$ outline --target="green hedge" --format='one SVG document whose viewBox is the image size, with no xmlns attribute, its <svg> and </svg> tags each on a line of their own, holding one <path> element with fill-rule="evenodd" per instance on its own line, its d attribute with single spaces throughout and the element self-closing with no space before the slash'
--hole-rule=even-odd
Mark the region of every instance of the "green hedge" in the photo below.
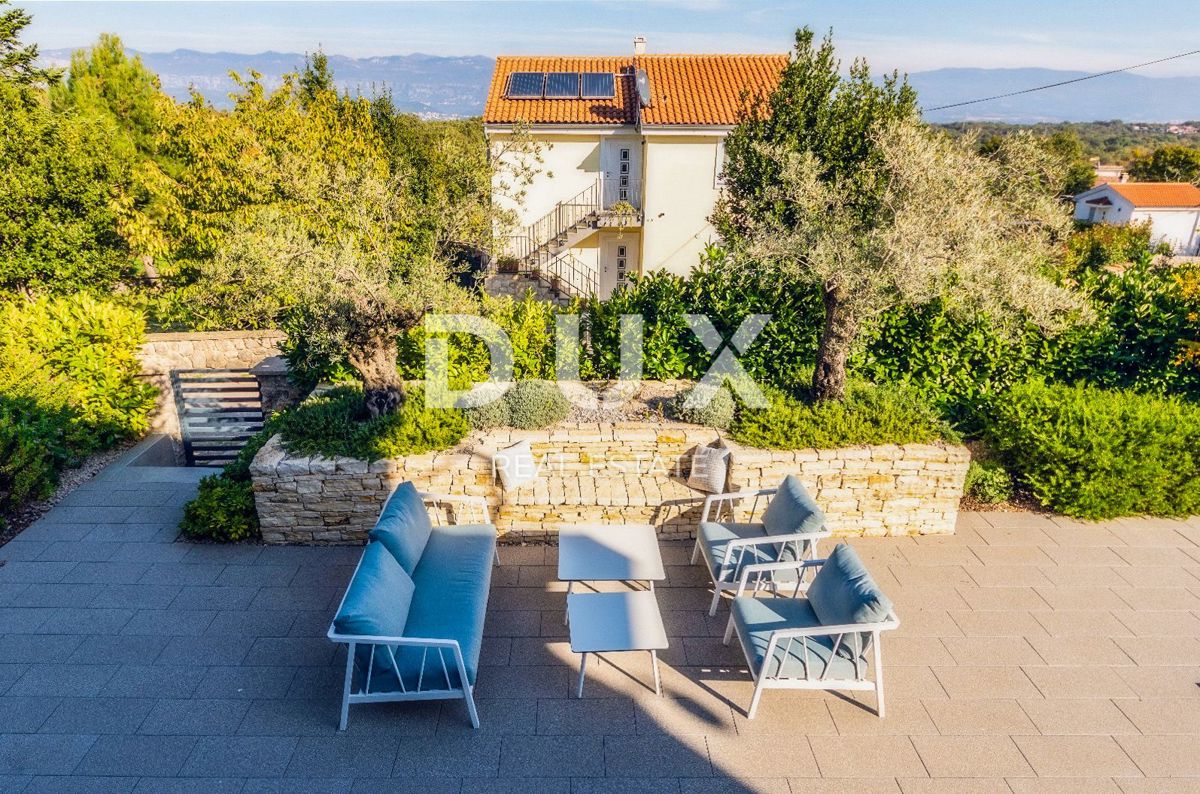
<svg viewBox="0 0 1200 794">
<path fill-rule="evenodd" d="M 43 498 L 52 492 L 62 468 L 81 462 L 87 455 L 146 432 L 155 389 L 140 380 L 139 348 L 144 335 L 144 322 L 138 313 L 82 295 L 14 302 L 0 305 L 0 512 L 6 511 L 29 499 Z"/>
<path fill-rule="evenodd" d="M 1005 397 L 991 402 L 985 438 L 1019 480 L 1027 485 L 1041 505 L 1067 515 L 1095 519 L 1142 514 L 1176 516 L 1200 513 L 1200 407 L 1170 398 L 1081 386 L 1048 385 L 1033 382 L 1015 387 Z"/>
<path fill-rule="evenodd" d="M 853 445 L 882 444 L 931 443 L 943 440 L 959 441 L 958 437 L 938 415 L 931 404 L 916 389 L 895 385 L 877 386 L 860 381 L 849 384 L 845 401 L 815 403 L 775 390 L 767 390 L 769 405 L 766 409 L 752 409 L 740 406 L 729 432 L 736 441 L 753 447 L 782 449 L 835 448 Z"/>
<path fill-rule="evenodd" d="M 249 468 L 254 457 L 278 430 L 278 418 L 273 416 L 254 437 L 249 440 L 232 462 L 226 465 L 221 473 L 204 477 L 199 483 L 197 496 L 185 506 L 180 528 L 187 537 L 194 539 L 207 539 L 226 542 L 256 539 L 261 535 Z"/>
</svg>

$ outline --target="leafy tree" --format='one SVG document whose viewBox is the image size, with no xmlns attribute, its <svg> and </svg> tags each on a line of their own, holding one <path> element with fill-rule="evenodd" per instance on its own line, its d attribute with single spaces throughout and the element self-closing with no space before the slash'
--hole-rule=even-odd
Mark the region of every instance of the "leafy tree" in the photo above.
<svg viewBox="0 0 1200 794">
<path fill-rule="evenodd" d="M 1059 193 L 1064 196 L 1070 196 L 1091 188 L 1095 182 L 1095 169 L 1085 155 L 1082 142 L 1073 128 L 1065 127 L 1054 131 L 1049 134 L 1039 133 L 1037 138 L 1047 152 L 1059 161 L 1059 165 L 1063 173 L 1061 185 L 1056 186 Z M 1005 135 L 1019 132 L 1020 128 L 1014 127 L 1002 133 L 992 133 L 980 136 L 977 153 L 990 157 L 1000 150 Z"/>
<path fill-rule="evenodd" d="M 854 173 L 833 180 L 816 154 L 767 143 L 757 143 L 761 155 L 774 160 L 780 179 L 763 190 L 763 206 L 788 208 L 788 213 L 744 215 L 747 232 L 743 251 L 777 265 L 787 274 L 821 286 L 826 314 L 813 379 L 813 396 L 819 400 L 844 398 L 846 360 L 865 322 L 892 307 L 923 304 L 940 297 L 957 311 L 983 314 L 993 318 L 1022 317 L 1048 327 L 1063 324 L 1071 310 L 1082 308 L 1077 298 L 1042 275 L 1054 253 L 1052 242 L 1068 228 L 1067 214 L 1050 189 L 1061 178 L 1053 160 L 1031 136 L 1010 136 L 992 159 L 975 155 L 969 141 L 954 141 L 910 119 L 870 132 L 878 162 L 870 167 L 875 213 L 864 216 Z"/>
<path fill-rule="evenodd" d="M 299 89 L 301 102 L 306 106 L 314 102 L 323 94 L 336 91 L 332 70 L 329 66 L 328 58 L 321 49 L 315 53 L 306 57 L 305 66 L 299 77 Z"/>
<path fill-rule="evenodd" d="M 1135 180 L 1144 181 L 1200 183 L 1200 150 L 1180 145 L 1169 145 L 1159 147 L 1149 154 L 1138 154 L 1129 166 L 1129 173 Z"/>
<path fill-rule="evenodd" d="M 0 0 L 0 82 L 32 87 L 53 83 L 60 78 L 59 70 L 39 68 L 36 63 L 38 52 L 37 44 L 23 45 L 20 40 L 21 33 L 32 21 L 31 15 L 19 8 L 6 9 L 10 4 L 9 0 Z"/>
</svg>

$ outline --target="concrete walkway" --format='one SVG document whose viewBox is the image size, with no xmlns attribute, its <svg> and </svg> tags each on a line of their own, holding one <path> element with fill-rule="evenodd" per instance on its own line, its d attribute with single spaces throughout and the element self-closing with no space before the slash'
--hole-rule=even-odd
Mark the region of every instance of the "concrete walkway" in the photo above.
<svg viewBox="0 0 1200 794">
<path fill-rule="evenodd" d="M 336 733 L 341 657 L 323 636 L 359 549 L 197 545 L 176 541 L 176 523 L 200 473 L 193 470 L 112 467 L 0 551 L 0 791 L 345 791 L 700 792 L 728 791 L 981 792 L 1200 792 L 1200 521 L 1141 520 L 1090 525 L 1026 514 L 964 514 L 956 537 L 854 542 L 900 613 L 904 628 L 886 638 L 888 717 L 882 721 L 852 699 L 825 693 L 768 692 L 754 722 L 743 717 L 752 690 L 738 652 L 720 645 L 728 608 L 708 619 L 705 573 L 687 565 L 687 545 L 663 544 L 670 580 L 658 591 L 672 645 L 662 656 L 665 698 L 654 698 L 644 654 L 616 655 L 590 669 L 585 700 L 568 697 L 577 667 L 562 628 L 563 589 L 554 579 L 555 548 L 509 548 L 495 576 L 478 691 L 483 728 L 472 732 L 460 702 L 355 707 L 347 734 Z"/>
</svg>

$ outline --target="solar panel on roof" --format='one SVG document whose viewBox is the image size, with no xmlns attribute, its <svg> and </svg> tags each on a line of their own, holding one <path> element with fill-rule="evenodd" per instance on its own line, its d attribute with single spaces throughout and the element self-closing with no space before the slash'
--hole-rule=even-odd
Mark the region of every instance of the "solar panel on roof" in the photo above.
<svg viewBox="0 0 1200 794">
<path fill-rule="evenodd" d="M 587 98 L 602 98 L 606 99 L 614 97 L 615 91 L 615 81 L 613 73 L 582 73 L 582 97 Z"/>
<path fill-rule="evenodd" d="M 513 72 L 509 78 L 507 96 L 511 98 L 542 98 L 544 72 Z"/>
<path fill-rule="evenodd" d="M 545 97 L 550 98 L 578 98 L 580 93 L 580 74 L 573 72 L 554 72 L 546 74 Z"/>
</svg>

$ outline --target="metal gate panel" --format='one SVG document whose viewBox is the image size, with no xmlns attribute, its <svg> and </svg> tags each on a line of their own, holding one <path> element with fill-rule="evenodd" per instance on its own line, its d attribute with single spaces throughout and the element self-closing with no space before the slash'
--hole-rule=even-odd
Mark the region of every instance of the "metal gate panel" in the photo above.
<svg viewBox="0 0 1200 794">
<path fill-rule="evenodd" d="M 263 427 L 262 404 L 258 381 L 248 370 L 214 370 L 178 370 L 171 373 L 172 380 L 187 465 L 219 467 L 231 462 L 248 440 Z"/>
</svg>

